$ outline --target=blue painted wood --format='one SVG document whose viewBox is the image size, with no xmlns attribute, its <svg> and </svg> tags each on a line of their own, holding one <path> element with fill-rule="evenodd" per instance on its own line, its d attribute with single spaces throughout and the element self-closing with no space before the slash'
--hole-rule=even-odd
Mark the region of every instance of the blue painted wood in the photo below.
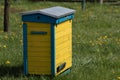
<svg viewBox="0 0 120 80">
<path fill-rule="evenodd" d="M 56 24 L 59 24 L 66 21 L 74 18 L 74 15 L 72 13 L 71 15 L 61 18 L 60 18 L 56 20 Z"/>
<path fill-rule="evenodd" d="M 58 24 L 67 20 L 73 19 L 74 17 L 74 15 L 73 14 L 59 18 L 57 19 L 58 18 L 53 18 L 49 16 L 47 16 L 40 14 L 36 13 L 38 14 L 25 15 L 22 16 L 22 21 L 25 22 L 34 22 L 47 23 L 51 23 Z"/>
<path fill-rule="evenodd" d="M 48 33 L 44 31 L 31 31 L 31 34 L 33 34 L 40 35 L 38 34 L 44 35 Z"/>
<path fill-rule="evenodd" d="M 62 76 L 69 74 L 67 73 L 70 73 L 71 69 L 70 68 L 66 70 L 59 75 Z"/>
<path fill-rule="evenodd" d="M 24 23 L 23 26 L 23 54 L 24 66 L 24 74 L 27 75 L 28 73 L 28 63 L 27 50 L 27 24 Z"/>
<path fill-rule="evenodd" d="M 55 76 L 56 71 L 55 66 L 55 60 L 56 62 L 55 58 L 56 60 L 55 51 L 55 27 L 54 26 L 56 25 L 52 24 L 51 25 L 51 72 L 52 76 Z"/>
<path fill-rule="evenodd" d="M 35 22 L 48 23 L 53 23 L 57 20 L 56 19 L 51 17 L 40 14 L 36 13 L 36 14 L 27 15 L 23 15 L 22 17 L 22 21 L 25 22 Z"/>
</svg>

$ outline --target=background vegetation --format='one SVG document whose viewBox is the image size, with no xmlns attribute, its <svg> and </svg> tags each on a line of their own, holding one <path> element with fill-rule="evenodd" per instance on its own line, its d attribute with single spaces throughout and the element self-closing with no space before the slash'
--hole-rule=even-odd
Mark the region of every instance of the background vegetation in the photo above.
<svg viewBox="0 0 120 80">
<path fill-rule="evenodd" d="M 73 64 L 71 72 L 67 75 L 63 76 L 58 76 L 53 79 L 54 80 L 120 80 L 120 5 L 118 5 L 111 3 L 105 3 L 101 5 L 97 3 L 88 3 L 87 2 L 85 11 L 81 11 L 81 3 L 77 2 L 49 2 L 51 1 L 43 2 L 39 2 L 35 3 L 33 2 L 29 2 L 25 0 L 22 0 L 18 2 L 11 2 L 10 17 L 10 19 L 11 33 L 4 33 L 3 30 L 3 11 L 4 5 L 2 0 L 0 2 L 0 55 L 0 80 L 49 80 L 49 76 L 38 76 L 34 75 L 26 76 L 23 75 L 23 52 L 22 54 L 23 49 L 22 44 L 23 46 L 22 37 L 22 25 L 21 16 L 19 13 L 24 11 L 33 10 L 51 7 L 54 6 L 61 6 L 74 9 L 76 10 L 75 17 L 73 20 Z"/>
</svg>

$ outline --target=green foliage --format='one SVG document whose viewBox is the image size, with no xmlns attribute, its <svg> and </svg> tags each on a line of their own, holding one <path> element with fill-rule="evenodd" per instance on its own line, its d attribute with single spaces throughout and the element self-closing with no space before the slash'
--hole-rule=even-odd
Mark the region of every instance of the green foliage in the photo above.
<svg viewBox="0 0 120 80">
<path fill-rule="evenodd" d="M 87 3 L 85 12 L 81 10 L 81 4 L 77 2 L 49 2 L 36 2 L 38 3 L 29 2 L 22 0 L 20 2 L 16 3 L 11 3 L 11 8 L 10 12 L 11 12 L 10 16 L 11 32 L 10 34 L 6 33 L 3 32 L 3 6 L 4 5 L 0 4 L 0 52 L 0 79 L 3 80 L 50 80 L 48 76 L 38 76 L 34 75 L 26 76 L 23 75 L 23 56 L 22 49 L 23 51 L 22 42 L 22 26 L 21 15 L 18 13 L 21 12 L 31 10 L 40 9 L 55 6 L 62 6 L 74 9 L 76 10 L 75 17 L 73 20 L 73 64 L 71 72 L 67 75 L 63 76 L 58 76 L 52 79 L 55 80 L 119 80 L 120 78 L 120 59 L 119 61 L 120 55 L 120 26 L 119 28 L 120 22 L 120 7 L 115 5 L 105 4 L 102 5 L 96 4 Z"/>
</svg>

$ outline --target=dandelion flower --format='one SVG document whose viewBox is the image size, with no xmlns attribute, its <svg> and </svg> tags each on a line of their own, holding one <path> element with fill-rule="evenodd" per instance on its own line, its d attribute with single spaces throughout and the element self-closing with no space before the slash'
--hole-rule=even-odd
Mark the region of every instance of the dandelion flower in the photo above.
<svg viewBox="0 0 120 80">
<path fill-rule="evenodd" d="M 6 48 L 8 46 L 4 45 L 3 44 L 3 48 Z"/>
<path fill-rule="evenodd" d="M 120 80 L 120 77 L 120 76 L 118 77 L 116 77 Z"/>
<path fill-rule="evenodd" d="M 8 59 L 5 63 L 8 65 L 9 63 L 10 65 L 10 61 Z"/>
<path fill-rule="evenodd" d="M 20 40 L 21 44 L 23 41 L 24 40 Z"/>
<path fill-rule="evenodd" d="M 7 34 L 6 36 L 4 36 L 5 39 L 9 39 L 8 38 Z"/>
<path fill-rule="evenodd" d="M 92 41 L 89 41 L 89 43 L 92 43 Z"/>
<path fill-rule="evenodd" d="M 108 36 L 104 36 L 104 39 L 108 38 L 106 37 Z"/>
<path fill-rule="evenodd" d="M 22 28 L 22 26 L 18 26 L 21 28 Z"/>
</svg>

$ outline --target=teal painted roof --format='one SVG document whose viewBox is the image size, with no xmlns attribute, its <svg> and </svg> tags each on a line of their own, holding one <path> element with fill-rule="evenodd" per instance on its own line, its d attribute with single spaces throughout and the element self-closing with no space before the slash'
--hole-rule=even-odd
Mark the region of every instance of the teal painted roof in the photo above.
<svg viewBox="0 0 120 80">
<path fill-rule="evenodd" d="M 23 15 L 27 15 L 34 14 L 38 13 L 41 14 L 55 18 L 59 18 L 62 17 L 75 13 L 75 10 L 71 9 L 58 6 L 55 7 L 47 8 L 46 9 L 36 10 L 24 12 L 20 13 Z"/>
</svg>

